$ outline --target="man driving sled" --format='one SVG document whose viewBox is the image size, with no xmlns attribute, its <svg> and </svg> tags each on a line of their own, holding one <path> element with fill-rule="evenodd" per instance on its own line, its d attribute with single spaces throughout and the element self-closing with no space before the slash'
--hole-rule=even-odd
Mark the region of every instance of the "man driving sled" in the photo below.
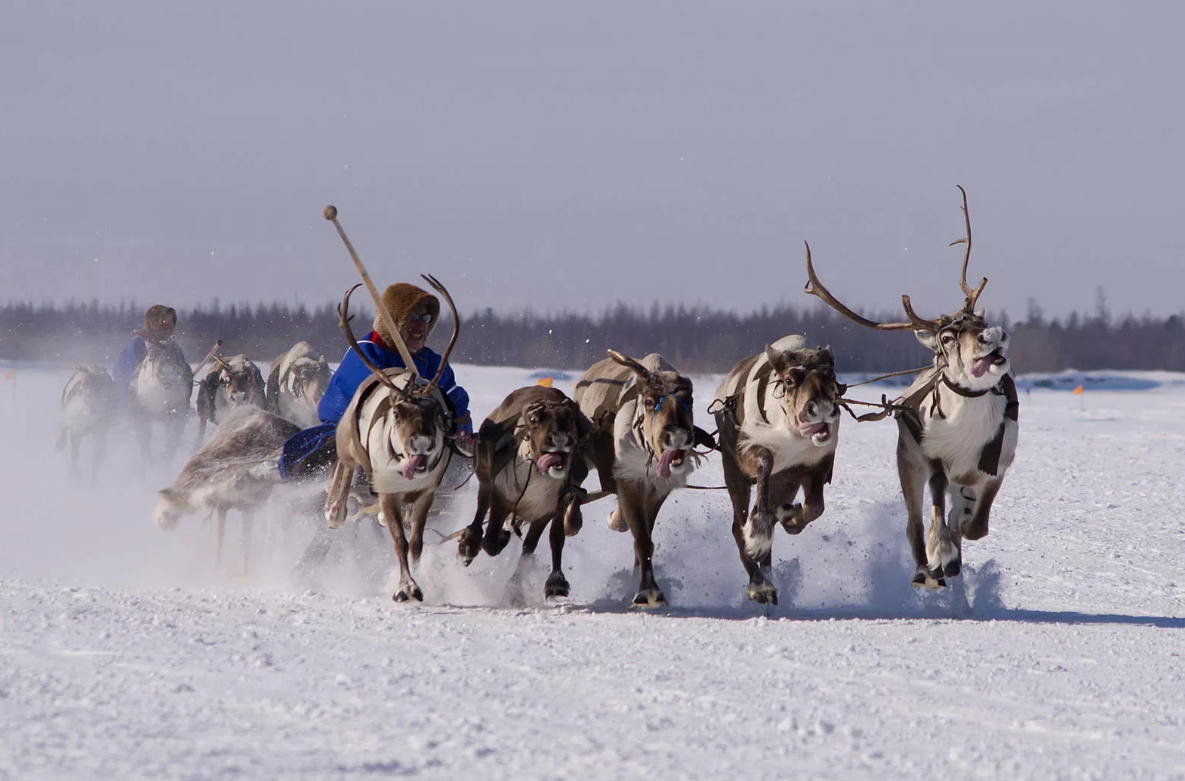
<svg viewBox="0 0 1185 781">
<path fill-rule="evenodd" d="M 334 373 L 317 409 L 322 425 L 299 431 L 285 443 L 279 466 L 281 475 L 286 479 L 301 479 L 325 474 L 336 460 L 336 427 L 358 388 L 372 373 L 359 356 L 350 348 Z M 435 296 L 412 284 L 398 283 L 388 287 L 383 294 L 382 302 L 398 329 L 420 375 L 429 378 L 434 377 L 440 366 L 441 356 L 426 346 L 427 339 L 439 319 L 440 303 Z M 465 453 L 472 453 L 473 441 L 468 394 L 456 381 L 452 367 L 446 365 L 439 381 L 439 388 L 450 406 L 456 428 L 456 446 Z M 401 368 L 405 365 L 380 314 L 376 313 L 371 333 L 357 345 L 378 369 Z M 462 459 L 453 461 L 460 467 Z"/>
</svg>

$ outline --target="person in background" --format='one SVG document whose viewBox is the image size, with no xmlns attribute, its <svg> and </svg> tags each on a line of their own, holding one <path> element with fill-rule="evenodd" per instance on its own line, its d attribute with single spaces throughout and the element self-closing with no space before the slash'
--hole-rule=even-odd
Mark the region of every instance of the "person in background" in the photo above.
<svg viewBox="0 0 1185 781">
<path fill-rule="evenodd" d="M 134 337 L 125 347 L 119 356 L 112 372 L 117 391 L 124 396 L 129 396 L 132 380 L 138 367 L 147 355 L 146 341 L 151 341 L 176 351 L 181 360 L 185 360 L 181 348 L 172 340 L 177 324 L 177 315 L 174 308 L 158 304 L 149 307 L 144 316 L 141 329 L 136 331 Z"/>
<path fill-rule="evenodd" d="M 285 443 L 278 468 L 285 479 L 298 479 L 322 473 L 336 461 L 336 427 L 358 388 L 372 373 L 359 356 L 350 348 L 334 373 L 318 408 L 321 425 L 300 431 Z M 439 318 L 440 302 L 435 296 L 412 284 L 398 283 L 387 287 L 381 300 L 398 329 L 420 375 L 429 378 L 434 377 L 440 366 L 441 356 L 425 345 Z M 456 427 L 456 444 L 464 453 L 472 453 L 473 439 L 468 394 L 456 381 L 452 366 L 445 366 L 438 387 L 450 405 Z M 382 317 L 376 312 L 372 330 L 366 338 L 358 341 L 359 347 L 378 369 L 405 367 Z"/>
</svg>

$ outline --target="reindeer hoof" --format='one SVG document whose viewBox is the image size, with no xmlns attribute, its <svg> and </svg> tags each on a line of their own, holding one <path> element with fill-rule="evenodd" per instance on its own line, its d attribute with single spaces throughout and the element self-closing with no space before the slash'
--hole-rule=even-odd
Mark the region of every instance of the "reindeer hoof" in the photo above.
<svg viewBox="0 0 1185 781">
<path fill-rule="evenodd" d="M 417 585 L 402 586 L 393 596 L 393 600 L 398 603 L 407 602 L 413 600 L 419 602 L 423 602 L 423 594 L 421 589 Z"/>
<path fill-rule="evenodd" d="M 963 525 L 962 533 L 964 538 L 970 540 L 978 540 L 988 535 L 988 522 L 985 520 L 979 523 L 969 522 Z"/>
<path fill-rule="evenodd" d="M 651 609 L 664 608 L 668 606 L 667 599 L 661 590 L 656 589 L 644 589 L 637 592 L 630 605 L 630 609 Z"/>
<path fill-rule="evenodd" d="M 459 540 L 458 549 L 458 554 L 465 566 L 469 566 L 476 557 L 481 548 L 481 531 L 468 528 L 462 532 Z"/>
<path fill-rule="evenodd" d="M 942 573 L 945 577 L 952 578 L 956 577 L 960 574 L 961 568 L 961 558 L 956 558 L 944 564 Z"/>
<path fill-rule="evenodd" d="M 545 584 L 545 598 L 565 598 L 569 596 L 570 590 L 570 586 L 562 572 L 552 572 Z"/>
<path fill-rule="evenodd" d="M 512 536 L 510 532 L 504 530 L 500 530 L 493 536 L 487 535 L 483 540 L 481 546 L 486 553 L 491 556 L 497 556 L 509 543 Z"/>
<path fill-rule="evenodd" d="M 915 573 L 910 584 L 916 588 L 923 587 L 934 590 L 944 588 L 946 584 L 941 570 L 937 570 L 931 571 L 924 568 L 919 568 Z"/>
<path fill-rule="evenodd" d="M 628 532 L 628 525 L 622 516 L 620 508 L 616 508 L 610 513 L 607 519 L 608 527 L 612 530 L 618 532 Z"/>
<path fill-rule="evenodd" d="M 778 600 L 777 591 L 773 584 L 766 581 L 758 583 L 750 583 L 746 591 L 748 597 L 754 602 L 758 604 L 763 604 L 778 605 Z"/>
</svg>

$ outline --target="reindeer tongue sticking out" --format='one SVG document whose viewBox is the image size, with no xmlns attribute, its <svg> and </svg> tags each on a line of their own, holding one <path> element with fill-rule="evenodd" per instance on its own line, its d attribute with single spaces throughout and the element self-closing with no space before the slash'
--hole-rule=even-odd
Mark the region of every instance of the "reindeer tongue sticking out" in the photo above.
<svg viewBox="0 0 1185 781">
<path fill-rule="evenodd" d="M 972 364 L 971 373 L 976 379 L 982 377 L 992 365 L 1003 363 L 1005 359 L 999 352 L 993 351 L 993 352 L 979 358 Z"/>
<path fill-rule="evenodd" d="M 674 449 L 665 449 L 662 453 L 659 459 L 656 470 L 658 476 L 664 479 L 669 479 L 671 476 L 671 469 L 672 463 L 677 458 L 681 459 L 683 455 L 682 451 Z"/>
<path fill-rule="evenodd" d="M 403 477 L 408 480 L 413 480 L 419 472 L 426 466 L 427 456 L 422 454 L 409 455 L 409 457 L 403 471 Z"/>
<path fill-rule="evenodd" d="M 546 474 L 549 470 L 562 464 L 563 458 L 561 455 L 554 453 L 544 453 L 537 459 L 536 463 L 538 468 L 542 473 Z"/>
<path fill-rule="evenodd" d="M 798 428 L 800 435 L 808 438 L 827 430 L 828 426 L 825 422 L 816 422 L 814 423 L 806 423 L 800 424 Z"/>
</svg>

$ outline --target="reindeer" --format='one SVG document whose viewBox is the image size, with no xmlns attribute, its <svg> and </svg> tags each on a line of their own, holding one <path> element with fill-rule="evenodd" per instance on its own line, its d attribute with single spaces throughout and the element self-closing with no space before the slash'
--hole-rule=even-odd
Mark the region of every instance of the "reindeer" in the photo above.
<svg viewBox="0 0 1185 781">
<path fill-rule="evenodd" d="M 545 598 L 569 596 L 570 586 L 562 571 L 562 554 L 566 536 L 574 536 L 582 527 L 579 484 L 588 473 L 581 447 L 593 429 L 590 422 L 561 390 L 534 385 L 512 391 L 481 425 L 478 435 L 476 465 L 479 488 L 477 510 L 473 521 L 461 534 L 457 552 L 467 567 L 482 548 L 491 556 L 497 556 L 524 524 L 529 527 L 523 542 L 523 560 L 534 553 L 542 533 L 550 522 L 549 540 L 552 554 L 552 570 L 545 584 Z M 490 519 L 483 535 L 482 526 L 488 513 Z"/>
<path fill-rule="evenodd" d="M 453 316 L 453 333 L 442 356 L 438 373 L 426 384 L 418 383 L 414 368 L 377 369 L 361 350 L 349 326 L 348 302 L 357 285 L 347 291 L 338 309 L 340 325 L 352 349 L 372 371 L 372 376 L 360 385 L 336 429 L 337 462 L 332 473 L 325 505 L 325 516 L 330 527 L 339 528 L 346 520 L 347 500 L 355 469 L 361 466 L 379 500 L 380 517 L 393 539 L 400 566 L 400 580 L 394 601 L 423 600 L 423 592 L 412 577 L 409 562 L 416 565 L 422 553 L 424 527 L 434 497 L 451 459 L 451 449 L 446 443 L 454 428 L 449 408 L 437 386 L 459 334 L 459 318 L 450 293 L 433 277 L 426 274 L 423 278 L 446 299 Z M 411 523 L 410 543 L 404 532 L 404 521 Z M 410 514 L 405 512 L 404 504 L 411 504 Z"/>
<path fill-rule="evenodd" d="M 845 387 L 837 383 L 831 348 L 807 348 L 803 337 L 792 334 L 766 347 L 763 353 L 747 357 L 735 365 L 718 388 L 712 407 L 718 425 L 724 475 L 733 509 L 732 531 L 743 565 L 749 577 L 746 595 L 756 603 L 777 604 L 777 590 L 768 577 L 772 561 L 773 530 L 777 522 L 790 534 L 797 534 L 824 513 L 824 486 L 831 481 L 835 450 L 837 446 L 841 397 Z M 756 500 L 750 510 L 750 489 L 756 484 Z M 801 488 L 802 503 L 794 502 Z"/>
<path fill-rule="evenodd" d="M 266 407 L 265 384 L 259 368 L 242 353 L 225 360 L 212 352 L 211 357 L 215 363 L 200 382 L 196 402 L 199 419 L 198 442 L 203 439 L 207 422 L 217 424 L 217 416 L 242 406 Z"/>
<path fill-rule="evenodd" d="M 710 436 L 693 426 L 693 388 L 691 380 L 676 371 L 661 355 L 651 354 L 639 361 L 610 349 L 609 356 L 590 367 L 578 381 L 575 397 L 581 411 L 591 420 L 594 428 L 590 457 L 597 469 L 602 489 L 617 494 L 618 506 L 609 516 L 609 526 L 617 532 L 632 531 L 636 566 L 640 569 L 640 586 L 631 603 L 632 608 L 664 607 L 668 602 L 653 573 L 653 528 L 661 507 L 675 488 L 683 487 L 695 467 L 693 449 L 697 442 L 715 447 Z"/>
<path fill-rule="evenodd" d="M 272 362 L 266 386 L 266 401 L 268 410 L 304 427 L 310 427 L 319 424 L 318 405 L 330 381 L 331 373 L 326 358 L 307 343 L 302 340 Z"/>
<path fill-rule="evenodd" d="M 96 473 L 106 453 L 106 439 L 115 400 L 115 386 L 111 375 L 104 367 L 92 365 L 88 366 L 77 366 L 63 389 L 60 405 L 62 417 L 62 429 L 56 444 L 56 450 L 63 450 L 69 440 L 71 448 L 71 468 L 77 471 L 81 439 L 88 434 L 93 434 L 96 442 L 96 450 L 92 464 L 92 478 Z"/>
<path fill-rule="evenodd" d="M 174 530 L 185 515 L 205 510 L 217 515 L 215 565 L 220 568 L 227 514 L 232 508 L 241 512 L 243 527 L 242 572 L 247 573 L 250 561 L 250 542 L 256 508 L 266 500 L 279 479 L 276 464 L 284 441 L 300 429 L 282 418 L 248 405 L 235 410 L 219 425 L 211 438 L 188 461 L 173 485 L 160 491 L 153 517 L 154 525 L 163 530 Z"/>
<path fill-rule="evenodd" d="M 132 422 L 137 432 L 143 458 L 146 462 L 150 457 L 151 422 L 158 421 L 164 424 L 166 431 L 164 458 L 167 462 L 173 459 L 189 412 L 193 383 L 193 372 L 171 337 L 161 342 L 145 337 L 146 357 L 137 366 L 130 385 L 133 397 L 132 410 Z"/>
<path fill-rule="evenodd" d="M 988 279 L 983 278 L 973 290 L 965 279 L 971 251 L 971 226 L 965 190 L 960 186 L 966 235 L 949 245 L 966 244 L 959 285 L 965 298 L 961 309 L 928 321 L 915 314 L 908 295 L 901 296 L 908 322 L 878 323 L 854 313 L 834 297 L 817 278 L 807 244 L 806 261 L 809 280 L 805 289 L 851 320 L 877 330 L 913 330 L 917 339 L 933 353 L 933 363 L 892 406 L 899 429 L 897 460 L 900 483 L 908 514 L 907 534 L 916 567 L 911 583 L 916 587 L 944 588 L 946 579 L 960 575 L 962 539 L 978 540 L 988 534 L 990 509 L 1013 459 L 1018 437 L 1019 403 L 1008 357 L 1009 336 L 1002 327 L 989 324 L 983 310 L 975 307 Z M 923 502 L 926 485 L 931 492 L 929 535 L 923 533 Z M 952 507 L 947 518 L 944 499 L 949 491 Z"/>
</svg>

